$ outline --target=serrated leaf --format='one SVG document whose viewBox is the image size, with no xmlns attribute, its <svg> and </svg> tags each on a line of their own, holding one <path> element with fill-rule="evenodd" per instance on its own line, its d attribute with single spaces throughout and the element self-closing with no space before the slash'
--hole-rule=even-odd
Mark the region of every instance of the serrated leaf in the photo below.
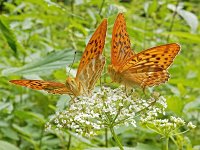
<svg viewBox="0 0 200 150">
<path fill-rule="evenodd" d="M 18 148 L 14 145 L 5 141 L 0 141 L 0 150 L 21 150 Z"/>
<path fill-rule="evenodd" d="M 47 72 L 49 73 L 54 70 L 57 69 L 61 68 L 65 68 L 67 64 L 71 64 L 73 61 L 74 54 L 74 50 L 70 49 L 65 50 L 59 51 L 58 51 L 50 53 L 50 54 L 45 57 L 38 60 L 36 60 L 28 64 L 27 64 L 20 68 L 11 68 L 5 69 L 2 71 L 2 75 L 4 75 L 4 76 L 13 74 L 18 75 L 22 75 L 35 74 L 39 75 L 46 74 Z M 78 56 L 78 58 L 76 57 L 78 60 L 79 58 Z"/>
</svg>

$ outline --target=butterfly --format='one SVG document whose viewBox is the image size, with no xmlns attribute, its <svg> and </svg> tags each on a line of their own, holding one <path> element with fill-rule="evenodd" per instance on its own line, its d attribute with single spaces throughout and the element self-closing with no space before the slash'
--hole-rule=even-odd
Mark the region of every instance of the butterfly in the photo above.
<svg viewBox="0 0 200 150">
<path fill-rule="evenodd" d="M 180 50 L 180 45 L 175 43 L 166 44 L 164 45 L 158 46 L 148 49 L 136 54 L 131 49 L 131 45 L 130 40 L 128 34 L 126 30 L 126 24 L 124 16 L 122 13 L 119 13 L 115 21 L 112 34 L 111 51 L 111 63 L 108 67 L 108 72 L 112 80 L 121 84 L 125 85 L 125 87 L 131 87 L 135 85 L 138 85 L 143 88 L 143 90 L 147 87 L 152 87 L 150 86 L 158 85 L 165 82 L 169 79 L 169 74 L 167 70 L 170 65 L 172 64 L 173 60 Z"/>
<path fill-rule="evenodd" d="M 83 94 L 88 95 L 90 94 L 94 87 L 96 82 L 100 76 L 102 71 L 105 64 L 105 58 L 102 54 L 105 42 L 106 33 L 107 29 L 107 19 L 104 19 L 100 25 L 98 27 L 92 36 L 87 45 L 80 61 L 76 76 L 75 78 L 68 77 L 65 84 L 63 83 L 55 82 L 51 81 L 35 80 L 12 80 L 9 82 L 19 85 L 27 87 L 32 89 L 39 90 L 44 90 L 48 92 L 48 93 L 57 94 L 67 94 L 76 97 Z"/>
</svg>

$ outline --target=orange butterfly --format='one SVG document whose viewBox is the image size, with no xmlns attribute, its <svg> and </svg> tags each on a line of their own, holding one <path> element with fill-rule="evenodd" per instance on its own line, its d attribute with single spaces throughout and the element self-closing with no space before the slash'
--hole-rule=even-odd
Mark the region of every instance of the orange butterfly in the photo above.
<svg viewBox="0 0 200 150">
<path fill-rule="evenodd" d="M 167 68 L 172 64 L 173 60 L 180 50 L 180 45 L 173 43 L 159 46 L 148 49 L 136 54 L 131 50 L 131 46 L 128 34 L 126 30 L 126 26 L 125 19 L 121 12 L 117 17 L 114 25 L 112 34 L 111 57 L 111 63 L 108 67 L 108 71 L 113 81 L 123 84 L 126 86 L 130 87 L 134 85 L 138 85 L 145 89 L 145 87 L 151 86 L 158 85 L 167 81 L 169 77 L 169 73 L 167 72 Z"/>
<path fill-rule="evenodd" d="M 89 41 L 86 47 L 80 62 L 77 73 L 75 78 L 72 78 L 68 77 L 65 84 L 57 82 L 48 81 L 36 80 L 12 80 L 9 82 L 19 85 L 31 88 L 37 90 L 44 90 L 50 93 L 57 94 L 67 94 L 75 96 L 75 97 L 80 95 L 83 94 L 89 95 L 92 90 L 94 87 L 97 80 L 100 76 L 102 71 L 105 64 L 105 58 L 102 54 L 103 49 L 104 47 L 107 28 L 107 19 L 104 19 L 95 32 Z"/>
</svg>

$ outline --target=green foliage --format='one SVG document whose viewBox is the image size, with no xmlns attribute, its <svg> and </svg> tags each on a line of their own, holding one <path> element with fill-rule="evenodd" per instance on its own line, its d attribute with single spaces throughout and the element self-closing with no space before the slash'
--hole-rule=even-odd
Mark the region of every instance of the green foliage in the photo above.
<svg viewBox="0 0 200 150">
<path fill-rule="evenodd" d="M 4 141 L 0 141 L 0 149 L 3 150 L 8 150 L 6 149 L 13 150 L 19 150 L 17 147 L 9 143 Z"/>
<path fill-rule="evenodd" d="M 199 121 L 200 104 L 199 100 L 200 94 L 200 55 L 199 50 L 200 44 L 200 32 L 199 21 L 200 7 L 195 0 L 183 1 L 178 4 L 176 0 L 156 0 L 148 1 L 144 0 L 120 1 L 113 0 L 105 1 L 61 0 L 22 0 L 0 1 L 0 55 L 1 53 L 0 65 L 0 149 L 23 149 L 49 149 L 66 149 L 69 135 L 72 135 L 71 149 L 115 149 L 116 144 L 108 133 L 108 146 L 111 148 L 100 148 L 105 146 L 105 139 L 104 132 L 95 137 L 88 139 L 81 137 L 77 137 L 72 131 L 67 131 L 63 134 L 53 133 L 48 133 L 44 131 L 44 124 L 56 110 L 63 109 L 68 105 L 69 96 L 62 96 L 50 95 L 40 91 L 36 91 L 21 87 L 11 85 L 8 81 L 12 79 L 25 78 L 51 80 L 60 81 L 64 82 L 66 77 L 66 64 L 68 72 L 73 62 L 75 50 L 77 53 L 70 75 L 74 76 L 78 65 L 81 54 L 84 50 L 87 42 L 97 26 L 103 18 L 108 18 L 108 29 L 104 51 L 108 65 L 110 62 L 110 44 L 113 25 L 118 12 L 124 11 L 128 31 L 133 49 L 137 52 L 158 45 L 174 42 L 181 44 L 181 51 L 174 61 L 169 70 L 171 77 L 168 83 L 153 88 L 149 88 L 149 91 L 157 91 L 167 98 L 168 108 L 167 116 L 174 115 L 182 117 L 187 121 L 191 121 L 198 126 L 193 132 L 188 132 L 185 136 L 176 137 L 177 145 L 169 141 L 171 149 L 183 148 L 190 149 L 200 146 L 200 134 Z M 131 129 L 124 126 L 116 131 L 126 150 L 130 147 L 137 150 L 144 149 L 161 149 L 163 145 L 162 142 L 162 137 L 143 128 Z M 105 69 L 102 79 L 103 84 L 110 85 L 110 79 Z"/>
<path fill-rule="evenodd" d="M 18 68 L 11 68 L 3 70 L 2 73 L 4 75 L 13 75 L 11 74 L 24 75 L 31 74 L 44 75 L 52 72 L 53 70 L 61 68 L 67 64 L 70 64 L 73 60 L 73 54 L 74 54 L 72 49 L 68 49 L 70 50 L 64 50 L 60 51 L 52 52 L 51 53 L 44 57 L 39 60 L 32 61 L 32 62 L 27 64 L 22 67 Z"/>
<path fill-rule="evenodd" d="M 16 53 L 17 51 L 17 43 L 16 38 L 13 32 L 14 31 L 10 31 L 12 30 L 8 27 L 7 26 L 4 22 L 2 18 L 4 17 L 1 17 L 0 20 L 0 28 L 3 34 L 7 41 L 7 42 L 12 50 Z"/>
</svg>

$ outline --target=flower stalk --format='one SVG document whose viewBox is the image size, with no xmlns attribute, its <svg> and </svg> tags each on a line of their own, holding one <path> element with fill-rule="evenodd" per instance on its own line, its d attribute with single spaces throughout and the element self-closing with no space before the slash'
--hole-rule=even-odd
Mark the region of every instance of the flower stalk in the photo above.
<svg viewBox="0 0 200 150">
<path fill-rule="evenodd" d="M 110 129 L 111 133 L 117 144 L 120 149 L 120 150 L 124 150 L 122 145 L 115 132 L 113 126 L 110 126 Z"/>
<path fill-rule="evenodd" d="M 167 135 L 166 140 L 166 150 L 168 150 L 169 137 Z"/>
</svg>

